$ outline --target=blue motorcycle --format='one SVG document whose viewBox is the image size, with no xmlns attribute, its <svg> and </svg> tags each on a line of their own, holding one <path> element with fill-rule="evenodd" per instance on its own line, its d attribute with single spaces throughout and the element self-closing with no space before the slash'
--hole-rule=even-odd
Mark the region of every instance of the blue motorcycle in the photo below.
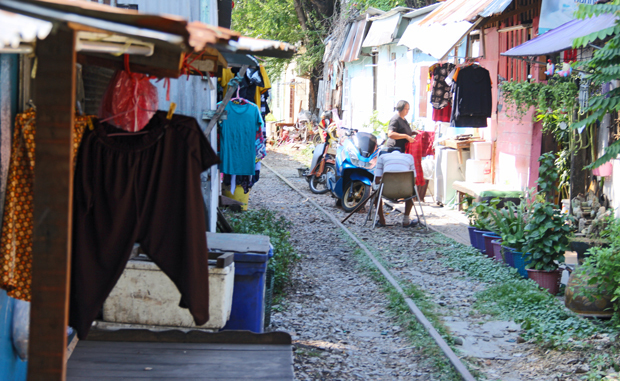
<svg viewBox="0 0 620 381">
<path fill-rule="evenodd" d="M 376 137 L 370 133 L 362 132 L 352 134 L 353 130 L 349 130 L 349 138 L 338 148 L 336 156 L 336 173 L 327 173 L 327 184 L 333 197 L 337 198 L 337 205 L 340 204 L 345 211 L 349 212 L 353 211 L 358 204 L 366 200 L 370 195 L 372 183 L 374 177 L 373 170 L 376 164 L 379 151 Z"/>
</svg>

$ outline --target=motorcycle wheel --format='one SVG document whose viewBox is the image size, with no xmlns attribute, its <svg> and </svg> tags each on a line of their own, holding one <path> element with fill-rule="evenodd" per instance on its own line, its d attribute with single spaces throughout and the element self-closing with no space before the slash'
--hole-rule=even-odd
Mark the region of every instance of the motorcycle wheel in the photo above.
<svg viewBox="0 0 620 381">
<path fill-rule="evenodd" d="M 346 213 L 352 212 L 359 203 L 366 200 L 370 194 L 370 186 L 363 183 L 363 182 L 356 180 L 357 181 L 352 181 L 344 192 L 342 203 L 342 207 Z"/>
<path fill-rule="evenodd" d="M 334 165 L 330 163 L 326 163 L 322 176 L 317 177 L 313 175 L 309 176 L 310 179 L 309 184 L 311 192 L 317 194 L 324 194 L 328 192 L 329 188 L 327 182 L 327 178 L 328 174 L 332 174 L 335 178 L 336 170 Z"/>
<path fill-rule="evenodd" d="M 313 137 L 312 143 L 316 146 L 319 144 L 320 144 L 324 141 L 322 141 L 321 133 L 319 130 Z"/>
</svg>

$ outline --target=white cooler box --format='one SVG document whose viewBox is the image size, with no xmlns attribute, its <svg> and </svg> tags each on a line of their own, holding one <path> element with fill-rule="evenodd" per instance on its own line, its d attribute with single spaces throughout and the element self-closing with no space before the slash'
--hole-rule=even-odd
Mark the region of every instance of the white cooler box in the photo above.
<svg viewBox="0 0 620 381">
<path fill-rule="evenodd" d="M 179 327 L 196 327 L 194 320 L 188 309 L 179 307 L 181 295 L 174 284 L 158 267 L 155 263 L 148 261 L 130 260 L 124 272 L 105 302 L 103 309 L 103 320 L 108 322 Z M 224 327 L 230 316 L 231 311 L 234 281 L 234 261 L 227 266 L 220 268 L 209 266 L 209 321 L 198 328 L 211 329 L 219 329 Z"/>
<path fill-rule="evenodd" d="M 477 160 L 491 160 L 492 152 L 492 142 L 474 142 L 470 144 L 472 153 L 470 158 Z"/>
<path fill-rule="evenodd" d="M 466 182 L 475 183 L 484 183 L 491 182 L 491 160 L 482 160 L 468 159 L 466 162 Z"/>
</svg>

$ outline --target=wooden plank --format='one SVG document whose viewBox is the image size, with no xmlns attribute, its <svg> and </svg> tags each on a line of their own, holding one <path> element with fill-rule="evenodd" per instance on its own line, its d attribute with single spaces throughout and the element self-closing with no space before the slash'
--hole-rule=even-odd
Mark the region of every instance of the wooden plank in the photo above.
<svg viewBox="0 0 620 381">
<path fill-rule="evenodd" d="M 78 340 L 79 349 L 82 353 L 96 347 L 97 353 L 105 354 L 106 353 L 134 353 L 142 350 L 146 348 L 157 350 L 157 353 L 171 353 L 180 349 L 186 351 L 195 351 L 199 352 L 204 351 L 232 352 L 253 351 L 264 351 L 271 352 L 286 351 L 291 351 L 291 344 L 241 344 L 219 343 L 187 343 L 165 342 L 126 342 Z"/>
<path fill-rule="evenodd" d="M 215 233 L 207 232 L 207 245 L 210 251 L 230 252 L 241 253 L 266 253 L 270 250 L 269 243 L 269 237 L 261 235 L 236 234 L 230 233 Z"/>
<path fill-rule="evenodd" d="M 234 258 L 234 253 L 229 252 L 222 255 L 217 258 L 216 268 L 223 268 L 229 265 L 233 262 Z"/>
<path fill-rule="evenodd" d="M 293 378 L 293 362 L 291 345 L 225 345 L 229 351 L 223 350 L 221 345 L 205 344 L 165 343 L 91 342 L 80 341 L 73 356 L 69 362 L 67 380 L 87 379 L 91 380 L 116 379 L 204 379 L 207 374 L 209 380 L 225 379 L 232 380 L 248 379 L 289 380 Z"/>
<path fill-rule="evenodd" d="M 187 343 L 220 343 L 243 344 L 292 344 L 291 336 L 285 332 L 254 333 L 249 331 L 224 331 L 213 333 L 198 331 L 192 331 L 184 332 L 179 330 L 159 331 L 158 332 L 140 329 L 124 329 L 111 331 L 91 329 L 87 341 L 94 341 L 152 342 Z"/>
<path fill-rule="evenodd" d="M 37 43 L 38 70 L 35 85 L 35 102 L 38 108 L 35 144 L 34 220 L 32 278 L 32 295 L 28 368 L 28 380 L 63 380 L 66 372 L 67 334 L 70 271 L 72 198 L 73 183 L 71 162 L 75 106 L 75 36 L 72 30 L 58 29 L 47 38 Z"/>
</svg>

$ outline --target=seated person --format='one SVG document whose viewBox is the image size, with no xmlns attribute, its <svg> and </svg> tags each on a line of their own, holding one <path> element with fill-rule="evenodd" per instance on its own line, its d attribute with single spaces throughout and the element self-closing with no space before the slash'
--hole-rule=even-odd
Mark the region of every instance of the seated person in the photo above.
<svg viewBox="0 0 620 381">
<path fill-rule="evenodd" d="M 380 184 L 380 182 L 384 172 L 402 172 L 413 171 L 415 175 L 415 167 L 412 155 L 401 153 L 399 147 L 389 148 L 388 153 L 382 153 L 378 158 L 374 173 L 376 184 Z M 413 226 L 417 224 L 418 220 L 410 220 L 409 215 L 413 206 L 413 202 L 411 198 L 405 202 L 405 211 L 402 224 L 405 227 Z M 386 226 L 386 223 L 383 211 L 383 204 L 382 200 L 378 200 L 378 212 L 379 220 L 376 225 L 380 227 Z"/>
</svg>

